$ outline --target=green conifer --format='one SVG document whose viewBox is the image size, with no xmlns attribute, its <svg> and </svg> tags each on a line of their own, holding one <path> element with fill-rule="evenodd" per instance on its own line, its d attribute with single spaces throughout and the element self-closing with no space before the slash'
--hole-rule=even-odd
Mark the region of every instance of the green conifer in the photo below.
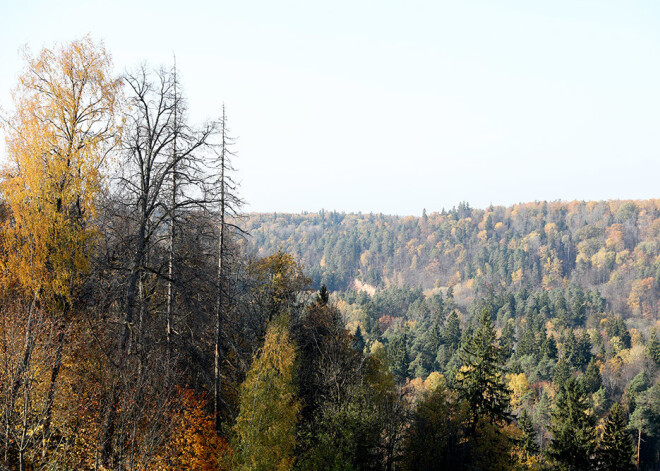
<svg viewBox="0 0 660 471">
<path fill-rule="evenodd" d="M 632 441 L 626 426 L 626 420 L 621 406 L 616 402 L 611 409 L 606 421 L 604 431 L 597 452 L 598 470 L 609 471 L 631 471 L 635 468 L 632 463 L 633 449 Z"/>
<path fill-rule="evenodd" d="M 524 408 L 518 423 L 518 425 L 521 432 L 520 445 L 528 455 L 534 455 L 539 453 L 540 449 L 536 440 L 536 433 L 534 429 L 530 418 L 526 410 Z"/>
<path fill-rule="evenodd" d="M 363 335 L 361 329 L 360 325 L 358 325 L 355 332 L 353 345 L 354 349 L 360 352 L 364 350 L 366 343 Z"/>
<path fill-rule="evenodd" d="M 560 469 L 568 471 L 586 471 L 594 469 L 594 455 L 596 443 L 596 437 L 595 418 L 589 413 L 586 398 L 581 386 L 575 379 L 571 378 L 566 383 L 557 400 L 553 414 L 553 422 L 551 428 L 553 439 L 547 450 L 548 458 Z"/>
<path fill-rule="evenodd" d="M 563 358 L 556 363 L 553 374 L 553 384 L 557 393 L 561 390 L 571 377 L 571 370 L 569 365 L 567 361 Z"/>
<path fill-rule="evenodd" d="M 651 359 L 657 364 L 655 365 L 660 365 L 660 342 L 657 337 L 655 331 L 651 331 L 650 338 L 647 347 L 648 354 Z"/>
<path fill-rule="evenodd" d="M 502 354 L 491 319 L 491 313 L 483 308 L 479 327 L 472 336 L 467 339 L 462 348 L 460 356 L 463 365 L 457 377 L 458 386 L 461 396 L 469 404 L 472 415 L 472 424 L 473 428 L 481 417 L 493 423 L 509 420 L 509 391 L 504 381 L 504 370 Z"/>
<path fill-rule="evenodd" d="M 600 389 L 602 385 L 602 381 L 599 369 L 593 357 L 589 362 L 584 375 L 582 377 L 582 384 L 586 392 L 590 394 L 594 393 Z"/>
</svg>

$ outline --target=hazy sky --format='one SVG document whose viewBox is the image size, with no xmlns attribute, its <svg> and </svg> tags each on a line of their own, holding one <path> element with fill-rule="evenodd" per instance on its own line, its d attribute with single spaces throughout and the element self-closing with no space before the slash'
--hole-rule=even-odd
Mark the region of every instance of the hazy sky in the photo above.
<svg viewBox="0 0 660 471">
<path fill-rule="evenodd" d="M 0 1 L 0 104 L 6 108 L 22 64 L 18 52 L 25 43 L 34 51 L 87 34 L 105 42 L 119 72 L 144 61 L 154 65 L 170 64 L 174 52 L 194 121 L 217 116 L 224 101 L 233 131 L 238 136 L 236 165 L 248 211 L 315 211 L 322 209 L 419 215 L 466 201 L 476 207 L 536 200 L 660 198 L 660 2 L 650 1 L 325 1 L 83 1 Z"/>
</svg>

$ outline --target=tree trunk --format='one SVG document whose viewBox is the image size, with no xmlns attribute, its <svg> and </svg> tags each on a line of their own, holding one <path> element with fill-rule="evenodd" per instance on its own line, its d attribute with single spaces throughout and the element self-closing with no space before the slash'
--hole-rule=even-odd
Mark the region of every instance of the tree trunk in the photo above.
<svg viewBox="0 0 660 471">
<path fill-rule="evenodd" d="M 61 367 L 62 361 L 63 348 L 66 335 L 66 327 L 70 308 L 70 304 L 67 300 L 63 300 L 63 307 L 62 314 L 58 322 L 57 328 L 58 332 L 56 352 L 51 372 L 51 377 L 47 395 L 47 399 L 44 417 L 43 436 L 43 444 L 42 457 L 46 456 L 48 442 L 52 417 L 52 409 L 54 401 L 55 388 Z"/>
<path fill-rule="evenodd" d="M 222 390 L 221 363 L 221 352 L 223 327 L 222 322 L 223 294 L 224 286 L 223 271 L 225 225 L 225 153 L 226 149 L 225 118 L 225 110 L 223 104 L 222 131 L 222 145 L 220 159 L 220 220 L 218 250 L 218 293 L 216 311 L 216 330 L 215 347 L 214 370 L 215 379 L 214 384 L 214 407 L 215 427 L 217 432 L 220 432 L 221 422 L 220 409 Z"/>
<path fill-rule="evenodd" d="M 169 240 L 168 269 L 167 294 L 167 327 L 166 338 L 168 353 L 168 364 L 171 360 L 173 350 L 172 341 L 174 317 L 174 256 L 175 222 L 176 215 L 175 210 L 177 202 L 177 179 L 176 181 L 177 171 L 176 167 L 177 159 L 177 110 L 178 106 L 177 99 L 176 62 L 175 60 L 174 71 L 174 131 L 172 161 L 172 187 L 170 215 Z"/>
<path fill-rule="evenodd" d="M 14 379 L 8 399 L 9 403 L 5 412 L 5 430 L 6 444 L 4 454 L 4 462 L 7 463 L 9 446 L 8 447 L 9 434 L 12 418 L 14 413 L 15 401 L 19 390 L 23 384 L 23 376 L 25 372 L 29 367 L 32 351 L 34 347 L 34 335 L 33 331 L 34 313 L 36 306 L 38 296 L 37 291 L 35 291 L 28 313 L 28 318 L 26 328 L 23 358 L 18 366 L 15 379 Z"/>
<path fill-rule="evenodd" d="M 641 426 L 638 430 L 638 434 L 637 453 L 637 470 L 639 471 L 640 469 L 640 460 L 641 440 Z"/>
<path fill-rule="evenodd" d="M 143 200 L 143 212 L 138 233 L 138 245 L 132 265 L 127 291 L 123 323 L 120 332 L 117 354 L 117 370 L 119 375 L 124 371 L 127 357 L 130 353 L 130 340 L 139 283 L 143 270 L 142 266 L 145 260 L 146 244 L 146 211 Z M 120 394 L 120 385 L 115 385 L 110 392 L 102 425 L 99 436 L 100 440 L 101 454 L 100 458 L 101 464 L 107 468 L 112 467 L 110 462 L 112 451 L 112 438 L 114 434 L 116 417 Z"/>
</svg>

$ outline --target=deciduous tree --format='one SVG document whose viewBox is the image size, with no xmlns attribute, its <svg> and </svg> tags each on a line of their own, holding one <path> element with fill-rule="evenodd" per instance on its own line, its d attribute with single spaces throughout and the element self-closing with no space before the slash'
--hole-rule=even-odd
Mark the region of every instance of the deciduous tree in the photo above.
<svg viewBox="0 0 660 471">
<path fill-rule="evenodd" d="M 264 345 L 254 360 L 240 391 L 240 411 L 233 428 L 234 469 L 255 471 L 288 470 L 293 466 L 296 430 L 301 406 L 295 388 L 295 348 L 288 331 L 286 316 L 275 318 L 268 326 Z"/>
</svg>

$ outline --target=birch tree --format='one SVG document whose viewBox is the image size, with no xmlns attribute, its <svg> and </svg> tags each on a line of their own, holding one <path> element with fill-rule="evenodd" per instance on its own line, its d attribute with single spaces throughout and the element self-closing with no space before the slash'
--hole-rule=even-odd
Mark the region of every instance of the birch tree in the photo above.
<svg viewBox="0 0 660 471">
<path fill-rule="evenodd" d="M 104 164 L 119 141 L 121 129 L 120 113 L 122 97 L 120 80 L 113 76 L 111 58 L 102 46 L 86 37 L 56 49 L 43 49 L 37 56 L 25 55 L 26 67 L 13 94 L 15 111 L 1 123 L 6 136 L 8 163 L 2 171 L 1 192 L 10 216 L 2 228 L 3 259 L 1 266 L 4 286 L 10 286 L 30 299 L 23 354 L 11 383 L 8 406 L 3 417 L 7 424 L 14 419 L 14 401 L 24 383 L 24 376 L 29 369 L 34 344 L 33 315 L 37 307 L 44 309 L 55 322 L 58 333 L 46 396 L 40 416 L 44 445 L 49 438 L 52 410 L 56 386 L 61 366 L 66 326 L 73 300 L 83 276 L 89 268 L 90 254 L 97 231 L 93 224 L 96 213 L 98 197 L 104 185 Z"/>
</svg>

